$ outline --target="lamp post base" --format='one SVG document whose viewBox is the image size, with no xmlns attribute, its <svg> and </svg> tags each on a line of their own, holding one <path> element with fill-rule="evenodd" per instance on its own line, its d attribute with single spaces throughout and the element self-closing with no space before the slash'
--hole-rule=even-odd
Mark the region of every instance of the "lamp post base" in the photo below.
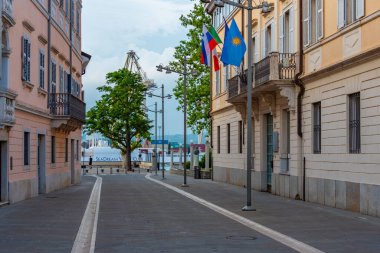
<svg viewBox="0 0 380 253">
<path fill-rule="evenodd" d="M 242 211 L 256 211 L 256 209 L 252 206 L 244 206 L 242 209 Z"/>
<path fill-rule="evenodd" d="M 189 187 L 189 185 L 187 184 L 182 184 L 181 187 Z"/>
</svg>

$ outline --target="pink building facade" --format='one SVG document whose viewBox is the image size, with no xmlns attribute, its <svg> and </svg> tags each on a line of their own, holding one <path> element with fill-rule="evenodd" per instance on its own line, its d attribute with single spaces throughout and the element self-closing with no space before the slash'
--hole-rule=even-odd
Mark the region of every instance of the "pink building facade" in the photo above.
<svg viewBox="0 0 380 253">
<path fill-rule="evenodd" d="M 1 170 L 0 177 L 0 202 L 6 202 L 13 203 L 75 184 L 80 183 L 80 158 L 81 132 L 85 117 L 85 111 L 84 94 L 82 90 L 82 76 L 91 57 L 81 51 L 81 0 L 0 0 L 2 11 L 2 51 L 0 91 L 0 159 Z"/>
</svg>

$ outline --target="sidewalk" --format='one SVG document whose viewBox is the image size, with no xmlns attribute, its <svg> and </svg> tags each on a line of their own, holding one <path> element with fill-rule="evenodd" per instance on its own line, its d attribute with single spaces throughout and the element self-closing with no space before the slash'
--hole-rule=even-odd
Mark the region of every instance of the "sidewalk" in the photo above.
<svg viewBox="0 0 380 253">
<path fill-rule="evenodd" d="M 245 205 L 246 197 L 246 189 L 232 185 L 205 180 L 196 180 L 192 178 L 187 178 L 188 188 L 179 187 L 183 182 L 183 177 L 174 175 L 167 173 L 166 178 L 163 182 L 172 185 L 235 213 L 314 247 L 325 252 L 345 252 L 376 253 L 380 252 L 380 219 L 355 213 L 306 202 L 293 200 L 280 197 L 267 193 L 252 191 L 254 207 L 258 210 L 253 212 L 244 212 L 240 209 Z M 161 177 L 152 176 L 153 178 L 160 179 Z"/>
<path fill-rule="evenodd" d="M 43 195 L 11 205 L 0 208 L 0 253 L 26 253 L 24 252 L 33 253 L 66 253 L 71 251 L 76 236 L 85 210 L 90 196 L 95 178 L 91 177 L 82 177 L 82 181 L 80 185 L 76 185 L 66 189 Z"/>
</svg>

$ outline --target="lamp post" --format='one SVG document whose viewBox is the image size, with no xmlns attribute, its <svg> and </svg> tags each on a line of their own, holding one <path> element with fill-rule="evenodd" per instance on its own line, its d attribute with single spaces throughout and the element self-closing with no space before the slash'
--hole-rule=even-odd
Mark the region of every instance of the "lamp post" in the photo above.
<svg viewBox="0 0 380 253">
<path fill-rule="evenodd" d="M 147 111 L 156 113 L 155 114 L 155 147 L 154 152 L 155 158 L 154 162 L 155 172 L 155 176 L 157 176 L 157 113 L 161 112 L 157 110 L 157 102 L 155 102 L 155 110 L 149 110 L 146 106 L 145 109 Z"/>
<path fill-rule="evenodd" d="M 161 90 L 161 95 L 156 95 L 152 93 L 151 92 L 147 93 L 149 97 L 156 97 L 161 98 L 162 106 L 162 111 L 161 109 L 162 117 L 162 127 L 161 125 L 162 134 L 161 138 L 162 144 L 162 179 L 165 179 L 165 166 L 164 168 L 165 162 L 165 158 L 164 154 L 165 150 L 164 144 L 165 146 L 164 139 L 164 98 L 171 99 L 172 95 L 170 94 L 169 94 L 165 96 L 164 91 L 164 86 L 162 83 Z M 156 146 L 157 144 L 157 134 L 156 136 Z M 156 151 L 157 153 L 157 149 L 156 147 Z M 156 104 L 157 106 L 157 103 Z"/>
<path fill-rule="evenodd" d="M 247 155 L 246 159 L 247 169 L 247 194 L 246 205 L 241 209 L 244 211 L 255 211 L 255 209 L 252 205 L 251 186 L 252 151 L 252 117 L 251 119 L 252 111 L 252 87 L 254 83 L 253 72 L 252 45 L 252 11 L 255 9 L 262 9 L 262 12 L 265 13 L 270 12 L 273 5 L 272 3 L 270 4 L 266 1 L 262 1 L 260 5 L 253 6 L 253 0 L 247 0 L 247 6 L 240 3 L 237 3 L 230 0 L 200 0 L 204 3 L 210 3 L 209 8 L 207 8 L 207 13 L 212 14 L 217 7 L 223 8 L 225 3 L 248 11 L 248 58 L 247 97 L 247 117 L 246 115 L 247 123 Z"/>
<path fill-rule="evenodd" d="M 182 187 L 188 187 L 187 183 L 186 162 L 186 151 L 187 125 L 186 120 L 187 122 L 187 75 L 194 75 L 197 73 L 193 72 L 188 72 L 187 65 L 187 60 L 186 55 L 183 60 L 183 73 L 182 71 L 178 71 L 168 66 L 164 66 L 161 64 L 157 66 L 157 71 L 161 72 L 166 69 L 166 74 L 169 74 L 173 72 L 178 74 L 183 75 L 184 83 L 184 89 L 183 87 L 184 95 L 184 183 L 183 181 Z"/>
</svg>

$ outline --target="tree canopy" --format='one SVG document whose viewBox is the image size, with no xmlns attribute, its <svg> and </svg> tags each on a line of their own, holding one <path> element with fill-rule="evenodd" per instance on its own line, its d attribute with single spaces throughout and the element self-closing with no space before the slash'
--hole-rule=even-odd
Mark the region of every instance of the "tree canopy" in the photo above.
<svg viewBox="0 0 380 253">
<path fill-rule="evenodd" d="M 144 107 L 146 87 L 143 83 L 140 75 L 132 72 L 126 69 L 121 69 L 117 71 L 106 74 L 107 84 L 97 88 L 102 94 L 101 99 L 97 101 L 95 106 L 89 110 L 87 114 L 85 130 L 89 133 L 100 133 L 111 141 L 111 145 L 115 148 L 119 149 L 126 158 L 127 169 L 131 169 L 131 152 L 141 146 L 141 139 L 150 139 L 150 133 L 151 123 L 148 118 Z"/>
<path fill-rule="evenodd" d="M 203 25 L 207 26 L 211 25 L 211 17 L 206 14 L 202 3 L 195 3 L 191 12 L 187 16 L 181 15 L 180 20 L 183 27 L 188 28 L 187 39 L 180 41 L 180 43 L 175 49 L 174 58 L 176 59 L 170 63 L 170 66 L 181 72 L 184 72 L 183 65 L 185 55 L 187 58 L 187 66 L 189 71 L 194 70 L 198 74 L 194 76 L 188 74 L 187 85 L 187 123 L 193 131 L 198 134 L 205 130 L 209 130 L 210 124 L 209 118 L 210 102 L 210 68 L 200 63 L 200 59 L 201 51 L 200 47 L 201 43 L 201 37 Z M 174 89 L 174 95 L 179 102 L 179 106 L 177 109 L 183 111 L 184 106 L 183 76 L 180 76 Z"/>
</svg>

